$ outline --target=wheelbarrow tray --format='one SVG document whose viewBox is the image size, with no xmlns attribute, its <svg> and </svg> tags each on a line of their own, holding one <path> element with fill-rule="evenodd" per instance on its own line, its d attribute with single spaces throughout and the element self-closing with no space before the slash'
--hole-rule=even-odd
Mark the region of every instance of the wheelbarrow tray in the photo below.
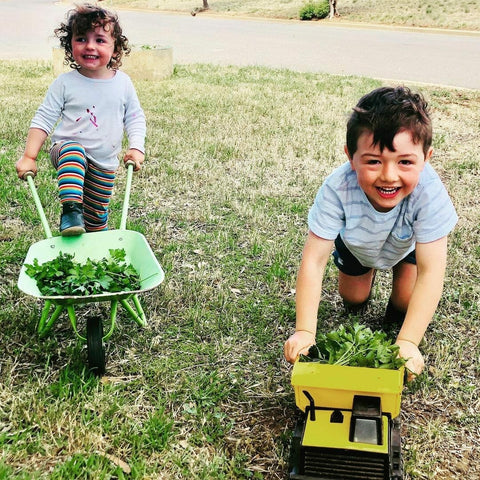
<svg viewBox="0 0 480 480">
<path fill-rule="evenodd" d="M 106 231 L 88 233 L 73 237 L 51 237 L 31 245 L 20 271 L 18 282 L 19 289 L 29 295 L 54 302 L 56 304 L 63 305 L 120 300 L 136 294 L 150 290 L 158 286 L 164 280 L 164 273 L 144 236 L 138 232 L 130 230 L 108 230 Z M 34 259 L 38 259 L 39 264 L 55 259 L 62 253 L 74 254 L 75 261 L 83 263 L 89 258 L 93 260 L 99 260 L 109 256 L 109 249 L 124 249 L 126 253 L 125 261 L 133 266 L 137 271 L 140 277 L 140 289 L 120 292 L 109 292 L 92 295 L 80 295 L 48 296 L 42 295 L 38 288 L 35 280 L 26 274 L 26 264 L 33 264 Z"/>
</svg>

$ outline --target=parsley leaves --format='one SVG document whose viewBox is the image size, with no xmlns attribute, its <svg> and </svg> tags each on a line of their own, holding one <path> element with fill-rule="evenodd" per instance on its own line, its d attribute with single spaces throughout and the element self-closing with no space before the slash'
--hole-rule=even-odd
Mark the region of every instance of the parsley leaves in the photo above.
<svg viewBox="0 0 480 480">
<path fill-rule="evenodd" d="M 96 261 L 89 258 L 82 264 L 74 261 L 74 255 L 60 252 L 58 258 L 39 264 L 38 259 L 34 259 L 33 264 L 26 264 L 26 274 L 35 279 L 42 295 L 49 296 L 87 296 L 104 293 L 111 293 L 136 290 L 140 290 L 140 281 L 139 274 L 132 265 L 126 263 L 126 253 L 124 249 L 109 249 L 110 257 Z"/>
<path fill-rule="evenodd" d="M 356 323 L 346 327 L 341 325 L 338 329 L 325 334 L 321 332 L 317 337 L 317 344 L 310 348 L 308 356 L 300 355 L 299 361 L 308 362 L 316 362 L 341 365 L 389 369 L 398 369 L 406 363 L 405 359 L 398 357 L 399 346 L 392 343 L 385 333 L 380 331 L 373 332 L 367 327 Z"/>
</svg>

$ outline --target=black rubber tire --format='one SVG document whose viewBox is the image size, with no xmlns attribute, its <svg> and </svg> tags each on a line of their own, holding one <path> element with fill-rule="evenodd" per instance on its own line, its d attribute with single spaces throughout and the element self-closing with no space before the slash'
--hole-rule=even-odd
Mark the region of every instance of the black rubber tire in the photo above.
<svg viewBox="0 0 480 480">
<path fill-rule="evenodd" d="M 390 472 L 390 480 L 403 480 L 403 463 L 402 452 L 401 429 L 401 424 L 400 415 L 394 419 L 389 421 L 390 429 L 390 441 L 389 450 Z"/>
<path fill-rule="evenodd" d="M 103 343 L 103 324 L 101 318 L 95 316 L 87 319 L 87 351 L 89 368 L 95 375 L 102 376 L 105 372 L 105 349 Z"/>
</svg>

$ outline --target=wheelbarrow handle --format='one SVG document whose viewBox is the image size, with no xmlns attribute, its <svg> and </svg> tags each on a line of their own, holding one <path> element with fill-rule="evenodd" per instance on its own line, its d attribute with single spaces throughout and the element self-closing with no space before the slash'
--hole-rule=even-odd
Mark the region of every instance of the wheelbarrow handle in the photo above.
<svg viewBox="0 0 480 480">
<path fill-rule="evenodd" d="M 47 238 L 51 238 L 52 234 L 39 197 L 35 185 L 34 181 L 35 173 L 31 171 L 27 171 L 23 176 L 23 179 L 26 180 L 31 190 L 34 201 L 37 208 L 44 231 Z"/>
<path fill-rule="evenodd" d="M 129 205 L 130 196 L 132 180 L 133 173 L 133 169 L 135 165 L 135 161 L 129 160 L 125 164 L 127 171 L 127 175 L 125 193 L 122 211 L 120 226 L 120 230 L 126 230 L 126 224 Z"/>
</svg>

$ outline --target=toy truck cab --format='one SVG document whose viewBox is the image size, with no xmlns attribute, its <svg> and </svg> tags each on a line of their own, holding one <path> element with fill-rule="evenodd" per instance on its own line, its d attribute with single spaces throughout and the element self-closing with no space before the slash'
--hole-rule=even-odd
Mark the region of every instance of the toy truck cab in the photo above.
<svg viewBox="0 0 480 480">
<path fill-rule="evenodd" d="M 376 368 L 355 367 L 323 364 L 314 362 L 298 362 L 294 364 L 291 381 L 295 392 L 296 405 L 303 412 L 293 435 L 290 462 L 289 479 L 294 480 L 309 480 L 324 479 L 335 480 L 358 479 L 375 480 L 379 479 L 402 480 L 400 425 L 399 418 L 404 369 L 392 370 Z"/>
</svg>

